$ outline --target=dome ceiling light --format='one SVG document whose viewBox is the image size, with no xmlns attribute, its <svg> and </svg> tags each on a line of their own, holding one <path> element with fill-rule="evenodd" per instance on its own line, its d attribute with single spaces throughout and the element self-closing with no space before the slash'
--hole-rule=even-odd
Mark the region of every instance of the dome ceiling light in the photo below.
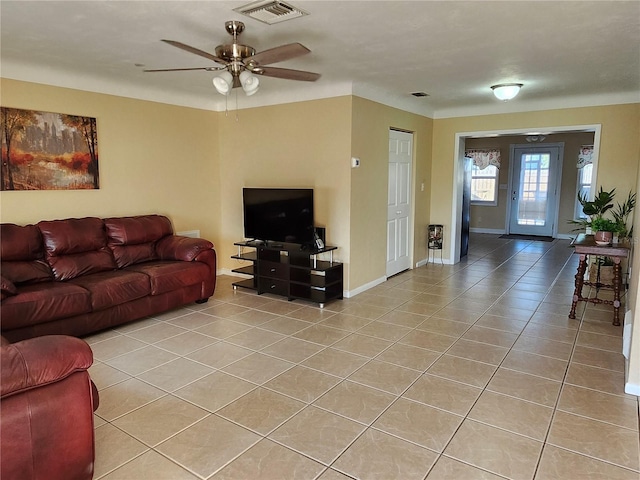
<svg viewBox="0 0 640 480">
<path fill-rule="evenodd" d="M 512 99 L 517 96 L 523 84 L 519 83 L 509 83 L 505 84 L 501 84 L 490 86 L 496 98 L 503 101 L 507 101 Z"/>
</svg>

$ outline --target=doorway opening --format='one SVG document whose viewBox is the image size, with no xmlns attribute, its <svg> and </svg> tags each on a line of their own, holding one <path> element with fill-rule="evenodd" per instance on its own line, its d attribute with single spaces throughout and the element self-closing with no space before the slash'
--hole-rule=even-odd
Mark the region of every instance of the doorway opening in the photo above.
<svg viewBox="0 0 640 480">
<path fill-rule="evenodd" d="M 451 201 L 452 208 L 451 213 L 451 230 L 452 240 L 449 245 L 448 257 L 451 264 L 460 262 L 462 246 L 461 242 L 463 226 L 462 220 L 464 215 L 463 208 L 464 177 L 465 165 L 465 144 L 468 139 L 476 139 L 507 136 L 521 136 L 534 135 L 531 128 L 524 129 L 460 132 L 455 134 L 453 174 L 453 185 Z M 590 134 L 589 138 L 593 138 L 593 153 L 592 158 L 593 172 L 592 183 L 597 184 L 597 170 L 601 132 L 601 124 L 579 125 L 548 127 L 536 127 L 536 130 L 543 131 L 548 135 L 561 133 L 566 134 Z M 505 179 L 498 187 L 505 194 L 513 192 Z M 495 233 L 505 233 L 509 231 L 506 219 L 502 217 L 505 223 L 500 232 L 496 231 Z"/>
</svg>

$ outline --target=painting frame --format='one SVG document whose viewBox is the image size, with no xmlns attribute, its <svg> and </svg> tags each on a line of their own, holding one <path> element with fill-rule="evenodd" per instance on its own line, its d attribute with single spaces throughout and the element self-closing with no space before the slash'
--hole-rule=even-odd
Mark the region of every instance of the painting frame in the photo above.
<svg viewBox="0 0 640 480">
<path fill-rule="evenodd" d="M 88 190 L 99 189 L 98 146 L 97 121 L 95 117 L 31 110 L 0 106 L 0 140 L 2 164 L 0 166 L 0 191 L 33 190 Z"/>
</svg>

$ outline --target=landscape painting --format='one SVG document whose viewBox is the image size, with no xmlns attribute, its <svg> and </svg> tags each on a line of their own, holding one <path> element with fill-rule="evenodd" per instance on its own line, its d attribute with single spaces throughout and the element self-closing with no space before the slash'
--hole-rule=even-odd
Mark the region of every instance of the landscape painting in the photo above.
<svg viewBox="0 0 640 480">
<path fill-rule="evenodd" d="M 0 107 L 1 154 L 2 160 L 0 171 L 0 190 L 56 190 L 99 189 L 99 179 L 96 119 L 91 117 Z"/>
</svg>

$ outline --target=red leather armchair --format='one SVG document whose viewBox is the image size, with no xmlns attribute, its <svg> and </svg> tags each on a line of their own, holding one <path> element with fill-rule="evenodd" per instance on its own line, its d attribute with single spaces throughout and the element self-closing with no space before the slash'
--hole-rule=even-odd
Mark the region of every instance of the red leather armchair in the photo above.
<svg viewBox="0 0 640 480">
<path fill-rule="evenodd" d="M 92 478 L 94 469 L 94 437 L 93 414 L 98 405 L 97 391 L 87 372 L 93 361 L 91 349 L 84 341 L 77 338 L 53 335 L 35 338 L 11 344 L 1 338 L 0 355 L 1 375 L 0 384 L 0 477 L 4 480 L 83 480 Z"/>
</svg>

